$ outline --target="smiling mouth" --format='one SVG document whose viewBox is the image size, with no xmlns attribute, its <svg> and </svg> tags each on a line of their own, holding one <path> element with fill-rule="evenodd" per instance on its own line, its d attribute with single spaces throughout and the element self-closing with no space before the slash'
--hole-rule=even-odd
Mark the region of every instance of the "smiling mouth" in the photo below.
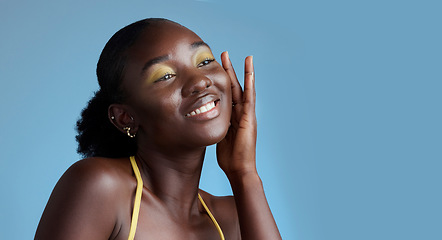
<svg viewBox="0 0 442 240">
<path fill-rule="evenodd" d="M 185 115 L 187 117 L 195 116 L 209 111 L 216 107 L 216 103 L 219 101 L 217 100 L 208 103 L 196 109 Z"/>
</svg>

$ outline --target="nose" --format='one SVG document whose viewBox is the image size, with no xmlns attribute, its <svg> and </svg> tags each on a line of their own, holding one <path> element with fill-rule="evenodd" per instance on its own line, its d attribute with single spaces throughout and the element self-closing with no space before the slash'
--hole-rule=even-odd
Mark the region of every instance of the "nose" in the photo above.
<svg viewBox="0 0 442 240">
<path fill-rule="evenodd" d="M 203 74 L 199 73 L 191 73 L 193 74 L 189 74 L 182 90 L 182 95 L 185 97 L 201 93 L 202 92 L 213 84 L 212 80 Z"/>
</svg>

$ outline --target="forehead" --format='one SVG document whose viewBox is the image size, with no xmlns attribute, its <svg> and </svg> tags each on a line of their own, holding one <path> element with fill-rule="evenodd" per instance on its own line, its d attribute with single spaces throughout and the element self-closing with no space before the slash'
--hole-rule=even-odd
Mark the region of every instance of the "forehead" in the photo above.
<svg viewBox="0 0 442 240">
<path fill-rule="evenodd" d="M 157 22 L 146 27 L 129 50 L 128 52 L 129 58 L 138 56 L 142 55 L 144 58 L 148 56 L 152 57 L 170 54 L 174 50 L 181 44 L 185 44 L 188 45 L 198 41 L 202 41 L 200 37 L 190 30 L 185 27 L 173 22 L 166 22 Z"/>
</svg>

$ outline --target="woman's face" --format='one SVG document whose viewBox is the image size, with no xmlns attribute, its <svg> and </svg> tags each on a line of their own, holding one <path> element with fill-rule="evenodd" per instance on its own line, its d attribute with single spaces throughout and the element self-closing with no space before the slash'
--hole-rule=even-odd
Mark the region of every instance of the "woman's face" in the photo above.
<svg viewBox="0 0 442 240">
<path fill-rule="evenodd" d="M 139 125 L 137 137 L 141 145 L 148 141 L 158 147 L 168 149 L 172 147 L 179 147 L 183 148 L 207 146 L 221 141 L 225 136 L 230 125 L 230 119 L 232 107 L 231 88 L 230 80 L 223 68 L 214 58 L 210 49 L 196 34 L 184 27 L 170 22 L 161 22 L 150 25 L 140 36 L 135 43 L 128 51 L 123 83 L 123 88 L 128 94 L 128 104 L 134 113 L 134 117 Z"/>
</svg>

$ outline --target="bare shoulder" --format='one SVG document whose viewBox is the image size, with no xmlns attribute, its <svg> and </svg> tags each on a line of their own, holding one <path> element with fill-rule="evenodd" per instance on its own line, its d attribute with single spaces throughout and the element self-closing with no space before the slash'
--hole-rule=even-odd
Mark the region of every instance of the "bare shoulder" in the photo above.
<svg viewBox="0 0 442 240">
<path fill-rule="evenodd" d="M 127 189 L 126 185 L 130 184 L 130 164 L 122 163 L 122 159 L 96 158 L 87 158 L 79 161 L 75 163 L 65 172 L 56 185 L 50 197 L 39 224 L 36 235 L 36 239 L 58 239 L 58 237 L 65 239 L 89 239 L 81 237 L 107 236 L 111 236 L 119 215 L 118 206 L 127 201 L 123 196 L 130 196 L 130 194 L 120 194 Z"/>
<path fill-rule="evenodd" d="M 226 239 L 240 239 L 240 234 L 238 216 L 234 196 L 215 196 L 200 189 L 200 194 L 217 221 L 220 225 L 225 235 Z"/>
<path fill-rule="evenodd" d="M 53 194 L 61 193 L 65 196 L 68 196 L 76 198 L 83 196 L 87 198 L 90 197 L 101 197 L 105 198 L 121 190 L 124 183 L 124 181 L 120 181 L 129 173 L 124 174 L 124 164 L 121 164 L 118 159 L 102 158 L 87 158 L 74 163 L 63 175 L 58 182 L 54 190 Z"/>
<path fill-rule="evenodd" d="M 73 164 L 65 173 L 60 180 L 61 181 L 65 180 L 72 184 L 87 183 L 82 187 L 88 187 L 93 188 L 98 187 L 103 189 L 99 191 L 111 191 L 118 187 L 118 184 L 122 184 L 121 179 L 130 176 L 131 172 L 130 165 L 128 160 L 123 159 L 101 158 L 95 157 L 81 160 Z M 99 190 L 98 188 L 93 190 Z"/>
</svg>

